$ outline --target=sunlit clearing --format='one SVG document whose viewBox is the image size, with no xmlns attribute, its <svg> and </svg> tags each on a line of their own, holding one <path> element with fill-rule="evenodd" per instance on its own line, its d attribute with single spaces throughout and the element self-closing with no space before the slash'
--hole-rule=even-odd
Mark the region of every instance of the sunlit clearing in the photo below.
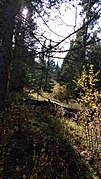
<svg viewBox="0 0 101 179">
<path fill-rule="evenodd" d="M 26 8 L 24 8 L 22 12 L 22 13 L 25 19 L 27 17 L 28 9 Z"/>
</svg>

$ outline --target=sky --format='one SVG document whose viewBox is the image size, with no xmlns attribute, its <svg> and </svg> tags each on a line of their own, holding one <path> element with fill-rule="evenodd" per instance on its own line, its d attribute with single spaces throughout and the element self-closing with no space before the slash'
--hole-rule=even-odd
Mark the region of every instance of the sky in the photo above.
<svg viewBox="0 0 101 179">
<path fill-rule="evenodd" d="M 46 24 L 45 25 L 41 17 L 39 18 L 37 24 L 38 22 L 38 28 L 40 32 L 40 34 L 44 34 L 44 36 L 48 39 L 47 42 L 48 44 L 50 39 L 55 42 L 52 42 L 53 47 L 57 42 L 59 42 L 60 41 L 73 32 L 79 27 L 80 27 L 82 20 L 79 15 L 80 11 L 80 7 L 76 5 L 76 3 L 75 2 L 75 7 L 72 6 L 72 4 L 69 8 L 68 5 L 66 8 L 65 4 L 62 4 L 60 9 L 59 10 L 53 9 L 50 12 L 50 17 L 44 17 L 44 19 L 46 22 Z M 70 41 L 70 40 L 74 38 L 74 36 L 70 37 L 72 38 L 69 38 L 64 42 L 60 45 L 61 50 L 65 50 L 69 49 Z M 57 53 L 56 52 L 55 57 L 64 58 L 66 54 L 67 53 Z M 59 65 L 61 65 L 63 61 L 63 59 L 61 59 L 55 58 L 55 62 L 56 64 L 58 60 Z M 44 40 L 42 41 L 46 40 L 44 38 L 40 40 Z"/>
<path fill-rule="evenodd" d="M 53 46 L 58 42 L 60 41 L 73 32 L 79 28 L 82 24 L 82 19 L 80 15 L 81 8 L 78 4 L 78 0 L 74 0 L 72 5 L 71 3 L 71 5 L 67 3 L 67 6 L 64 2 L 60 7 L 60 9 L 56 10 L 58 9 L 53 8 L 50 10 L 48 10 L 48 16 L 47 14 L 43 16 L 43 14 L 41 14 L 41 17 L 36 18 L 37 20 L 38 31 L 39 37 L 41 44 L 43 44 L 45 39 L 47 39 L 46 41 L 47 45 L 49 44 L 50 40 L 52 40 L 51 45 Z M 68 50 L 70 45 L 70 40 L 74 39 L 75 38 L 75 34 L 74 36 L 72 36 L 63 42 L 59 47 L 62 50 Z M 54 57 L 60 57 L 58 58 L 54 58 L 56 64 L 58 60 L 58 64 L 61 66 L 63 59 L 58 59 L 60 58 L 64 58 L 67 52 L 63 53 L 55 53 Z M 24 9 L 24 15 L 27 16 L 27 9 Z M 41 47 L 41 45 L 40 44 L 39 51 Z"/>
</svg>

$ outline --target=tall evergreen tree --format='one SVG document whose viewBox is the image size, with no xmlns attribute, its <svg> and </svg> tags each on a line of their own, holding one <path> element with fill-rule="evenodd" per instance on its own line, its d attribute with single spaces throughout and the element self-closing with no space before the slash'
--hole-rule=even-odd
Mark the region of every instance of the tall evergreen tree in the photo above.
<svg viewBox="0 0 101 179">
<path fill-rule="evenodd" d="M 70 88 L 70 91 L 73 93 L 74 88 L 75 84 L 73 83 L 73 79 L 75 75 L 76 74 L 81 71 L 83 63 L 84 64 L 85 64 L 84 55 L 83 37 L 82 34 L 83 33 L 82 30 L 78 32 L 76 36 L 76 39 L 71 41 L 71 42 L 70 46 L 69 51 L 64 59 L 63 64 L 61 69 L 60 78 L 61 82 L 65 84 L 67 84 L 68 88 Z"/>
<path fill-rule="evenodd" d="M 6 4 L 4 0 L 5 6 L 4 5 L 5 12 L 2 13 L 4 13 L 2 22 L 1 27 L 2 25 L 1 34 L 2 32 L 1 42 L 0 59 L 0 110 L 4 110 L 4 106 L 6 94 L 7 88 L 8 79 L 9 67 L 11 59 L 12 53 L 12 43 L 13 33 L 15 22 L 14 24 L 15 16 L 16 14 L 19 9 L 19 2 L 18 4 L 16 0 L 15 1 L 11 0 L 13 1 L 8 0 Z M 1 4 L 0 4 L 1 6 L 3 5 Z"/>
<path fill-rule="evenodd" d="M 36 41 L 35 36 L 36 28 L 36 24 L 33 19 L 33 13 L 31 13 L 31 8 L 29 13 L 29 10 L 27 16 L 25 19 L 22 13 L 22 11 L 19 12 L 15 19 L 15 23 L 14 36 L 13 54 L 12 65 L 12 70 L 10 84 L 10 89 L 19 89 L 24 87 L 25 86 L 24 81 L 28 83 L 28 79 L 27 77 L 30 69 L 34 71 L 35 51 L 36 46 L 35 48 Z M 18 74 L 18 78 L 17 76 Z"/>
<path fill-rule="evenodd" d="M 93 49 L 99 48 L 98 47 L 97 43 L 96 45 L 96 40 L 98 40 L 98 37 L 94 35 L 95 33 L 93 29 L 96 24 L 96 23 L 100 16 L 99 6 L 100 2 L 99 0 L 95 1 L 97 0 L 91 1 L 93 0 L 80 0 L 80 4 L 82 8 L 81 14 L 83 18 L 83 24 L 81 24 L 85 27 L 81 29 L 83 30 L 78 31 L 76 38 L 74 41 L 71 41 L 70 47 L 69 51 L 64 59 L 61 71 L 61 82 L 62 80 L 65 84 L 66 82 L 72 91 L 73 91 L 74 87 L 73 81 L 72 81 L 74 77 L 77 73 L 80 73 L 82 69 L 82 65 L 85 64 L 89 65 L 90 63 L 94 63 L 95 66 L 98 66 L 98 62 L 96 61 L 100 61 L 98 57 L 98 60 L 94 58 L 94 50 L 92 52 L 92 48 Z M 85 24 L 86 22 L 90 22 L 86 24 Z M 97 50 L 96 52 L 99 54 Z M 88 44 L 93 44 L 91 45 Z M 99 46 L 100 49 L 100 44 Z"/>
<path fill-rule="evenodd" d="M 0 0 L 0 10 L 3 6 L 2 15 L 3 18 L 0 17 L 1 23 L 2 28 L 0 29 L 2 36 L 0 36 L 1 40 L 0 38 L 1 43 L 0 46 L 1 47 L 0 54 L 0 111 L 4 110 L 6 96 L 8 80 L 8 76 L 11 60 L 12 54 L 13 36 L 14 31 L 15 27 L 15 17 L 18 13 L 22 7 L 26 2 L 27 6 L 29 3 L 32 3 L 33 9 L 35 12 L 35 9 L 41 11 L 42 8 L 45 1 L 35 0 L 37 1 L 30 1 L 24 0 L 22 4 L 22 1 L 15 0 L 11 0 L 5 1 L 7 0 L 1 2 Z M 60 1 L 56 0 L 55 1 L 51 0 L 49 0 L 48 3 L 49 6 L 47 7 L 50 7 L 56 4 L 57 3 L 61 2 L 61 0 Z"/>
<path fill-rule="evenodd" d="M 41 49 L 41 53 L 39 57 L 40 71 L 39 76 L 39 80 L 36 81 L 39 81 L 39 89 L 41 89 L 41 88 L 45 91 L 49 90 L 53 87 L 51 86 L 52 84 L 52 79 L 56 78 L 55 77 L 55 64 L 54 60 L 51 56 L 51 51 L 48 51 L 47 53 L 47 49 L 51 47 L 51 40 L 50 43 L 48 46 L 46 46 L 46 42 L 45 41 Z"/>
</svg>

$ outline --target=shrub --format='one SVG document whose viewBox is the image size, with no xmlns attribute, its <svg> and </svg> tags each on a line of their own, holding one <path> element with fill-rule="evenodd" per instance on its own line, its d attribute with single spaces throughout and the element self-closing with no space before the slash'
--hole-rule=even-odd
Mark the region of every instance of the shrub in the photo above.
<svg viewBox="0 0 101 179">
<path fill-rule="evenodd" d="M 90 65 L 88 72 L 87 74 L 87 71 L 85 67 L 86 66 L 83 66 L 83 70 L 81 74 L 78 79 L 75 80 L 75 81 L 77 88 L 78 89 L 80 90 L 80 94 L 78 98 L 78 101 L 81 107 L 80 116 L 80 122 L 82 125 L 84 129 L 85 141 L 87 146 L 88 152 L 87 150 L 88 157 L 88 159 L 90 155 L 90 162 L 93 161 L 93 163 L 95 158 L 96 166 L 99 172 L 99 164 L 100 146 L 100 126 L 101 114 L 100 103 L 99 103 L 101 95 L 97 90 L 96 88 L 96 84 L 98 81 L 97 76 L 99 72 L 99 71 L 96 73 L 94 73 L 94 66 L 92 65 Z"/>
<path fill-rule="evenodd" d="M 58 83 L 54 86 L 53 90 L 53 94 L 54 98 L 60 101 L 61 102 L 65 101 L 68 102 L 69 94 L 69 92 L 66 85 L 61 85 Z"/>
</svg>

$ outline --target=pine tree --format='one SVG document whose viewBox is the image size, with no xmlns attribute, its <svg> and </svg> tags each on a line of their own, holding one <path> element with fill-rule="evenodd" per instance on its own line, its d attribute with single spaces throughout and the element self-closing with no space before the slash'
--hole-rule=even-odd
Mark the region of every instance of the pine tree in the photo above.
<svg viewBox="0 0 101 179">
<path fill-rule="evenodd" d="M 63 83 L 67 85 L 70 90 L 72 95 L 74 93 L 75 85 L 73 82 L 74 76 L 79 72 L 82 70 L 82 65 L 86 63 L 85 62 L 84 57 L 85 59 L 84 52 L 83 41 L 82 31 L 81 31 L 77 33 L 76 38 L 75 40 L 71 41 L 71 42 L 70 46 L 69 51 L 64 59 L 63 64 L 61 70 L 60 78 Z"/>
<path fill-rule="evenodd" d="M 15 0 L 11 0 L 5 1 L 7 0 L 0 2 L 0 9 L 2 9 L 2 16 L 0 17 L 1 25 L 0 31 L 2 35 L 3 36 L 0 36 L 1 45 L 0 56 L 0 111 L 4 110 L 5 106 L 5 102 L 6 98 L 7 88 L 9 72 L 11 70 L 9 70 L 11 62 L 12 55 L 13 39 L 13 35 L 15 27 L 15 18 L 18 13 L 19 13 L 22 7 L 22 6 L 27 5 L 32 3 L 33 11 L 37 10 L 37 12 L 41 12 L 43 9 L 43 5 L 45 5 L 45 1 L 32 1 L 28 1 L 24 0 L 22 4 L 22 1 Z M 56 1 L 49 0 L 48 3 L 48 7 L 50 7 L 57 4 L 61 2 L 62 1 L 54 0 Z M 3 10 L 2 8 L 3 6 Z M 31 34 L 31 31 L 30 32 Z"/>
</svg>

